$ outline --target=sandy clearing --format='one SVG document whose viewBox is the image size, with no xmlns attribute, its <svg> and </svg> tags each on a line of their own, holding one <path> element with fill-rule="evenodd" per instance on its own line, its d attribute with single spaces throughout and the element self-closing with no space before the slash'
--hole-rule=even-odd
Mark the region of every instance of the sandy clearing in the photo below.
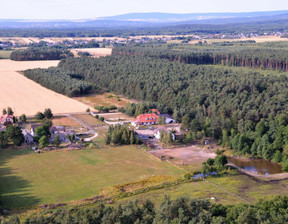
<svg viewBox="0 0 288 224">
<path fill-rule="evenodd" d="M 209 158 L 215 158 L 216 156 L 213 149 L 209 150 L 204 147 L 202 147 L 195 145 L 190 145 L 192 146 L 167 149 L 155 150 L 149 151 L 151 154 L 159 158 L 162 156 L 176 158 L 177 160 L 175 163 L 180 165 L 184 163 L 187 164 L 201 163 L 206 161 Z"/>
<path fill-rule="evenodd" d="M 88 106 L 82 103 L 75 100 L 54 92 L 51 90 L 45 88 L 33 81 L 28 79 L 24 76 L 18 73 L 18 71 L 35 68 L 47 68 L 53 66 L 57 66 L 59 61 L 31 61 L 19 62 L 8 60 L 0 60 L 0 81 L 1 85 L 0 90 L 0 110 L 9 106 L 12 108 L 16 115 L 21 115 L 23 112 L 27 115 L 35 115 L 38 111 L 42 111 L 46 108 L 50 108 L 54 114 L 58 113 L 81 112 L 85 112 Z"/>
<path fill-rule="evenodd" d="M 82 48 L 80 49 L 72 49 L 71 52 L 77 52 L 75 53 L 82 52 L 87 52 L 91 54 L 91 55 L 95 57 L 108 56 L 112 54 L 112 48 Z"/>
</svg>

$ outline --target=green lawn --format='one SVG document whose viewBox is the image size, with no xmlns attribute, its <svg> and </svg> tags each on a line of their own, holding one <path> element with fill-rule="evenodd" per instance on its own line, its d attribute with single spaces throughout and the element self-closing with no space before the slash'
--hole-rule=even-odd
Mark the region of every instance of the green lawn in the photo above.
<svg viewBox="0 0 288 224">
<path fill-rule="evenodd" d="M 143 151 L 138 149 L 134 146 L 126 146 L 124 147 L 119 147 L 92 149 L 88 149 L 77 151 L 72 151 L 52 152 L 37 154 L 30 150 L 22 150 L 8 149 L 0 151 L 0 191 L 4 207 L 9 208 L 17 208 L 33 206 L 45 203 L 55 203 L 66 202 L 91 197 L 98 194 L 100 189 L 113 185 L 122 184 L 143 179 L 153 175 L 163 175 L 175 177 L 180 177 L 184 172 L 166 162 L 159 161 Z"/>
</svg>

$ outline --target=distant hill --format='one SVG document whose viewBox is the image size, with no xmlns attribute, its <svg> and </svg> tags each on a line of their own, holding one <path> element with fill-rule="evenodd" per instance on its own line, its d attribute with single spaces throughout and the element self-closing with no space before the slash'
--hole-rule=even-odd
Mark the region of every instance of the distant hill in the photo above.
<svg viewBox="0 0 288 224">
<path fill-rule="evenodd" d="M 200 24 L 213 25 L 238 24 L 264 22 L 268 22 L 278 21 L 278 23 L 288 20 L 288 10 L 281 11 L 254 12 L 232 13 L 196 13 L 186 14 L 164 13 L 160 13 L 156 12 L 152 13 L 134 13 L 93 19 L 79 20 L 26 20 L 16 19 L 10 20 L 4 19 L 0 19 L 0 29 L 12 28 L 16 29 L 23 28 L 33 28 L 66 29 L 82 28 L 105 29 L 137 28 L 158 27 L 168 26 L 189 25 L 193 24 L 198 25 Z"/>
<path fill-rule="evenodd" d="M 180 22 L 192 20 L 195 21 L 206 21 L 204 20 L 210 21 L 215 19 L 248 18 L 262 17 L 279 15 L 288 13 L 288 10 L 284 10 L 282 11 L 278 11 L 256 12 L 233 13 L 197 13 L 185 14 L 165 13 L 161 13 L 157 12 L 151 13 L 133 13 L 115 16 L 98 18 L 101 19 L 108 20 L 133 21 L 137 21 L 153 23 L 163 23 Z"/>
</svg>

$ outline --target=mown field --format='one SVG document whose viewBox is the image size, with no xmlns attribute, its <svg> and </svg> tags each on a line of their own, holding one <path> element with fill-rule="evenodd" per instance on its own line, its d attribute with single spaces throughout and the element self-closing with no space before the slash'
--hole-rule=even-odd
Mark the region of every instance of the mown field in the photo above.
<svg viewBox="0 0 288 224">
<path fill-rule="evenodd" d="M 36 154 L 30 149 L 9 149 L 0 151 L 0 191 L 4 208 L 17 209 L 27 207 L 32 207 L 40 204 L 49 203 L 57 203 L 66 202 L 88 198 L 97 195 L 101 189 L 109 186 L 128 183 L 150 177 L 156 175 L 176 177 L 177 178 L 183 175 L 184 172 L 166 162 L 162 162 L 154 158 L 142 150 L 137 149 L 135 146 L 127 146 L 123 147 L 118 147 L 83 150 L 79 151 L 71 151 L 51 152 L 40 154 Z"/>
</svg>

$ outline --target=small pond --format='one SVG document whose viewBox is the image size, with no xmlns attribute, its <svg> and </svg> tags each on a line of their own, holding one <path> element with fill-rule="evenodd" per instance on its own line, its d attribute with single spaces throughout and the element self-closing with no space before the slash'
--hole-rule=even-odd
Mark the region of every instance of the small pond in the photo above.
<svg viewBox="0 0 288 224">
<path fill-rule="evenodd" d="M 241 168 L 251 172 L 260 174 L 265 175 L 273 174 L 282 173 L 282 168 L 279 164 L 263 159 L 246 159 L 234 157 L 229 157 L 228 160 L 230 163 L 235 165 Z"/>
</svg>

